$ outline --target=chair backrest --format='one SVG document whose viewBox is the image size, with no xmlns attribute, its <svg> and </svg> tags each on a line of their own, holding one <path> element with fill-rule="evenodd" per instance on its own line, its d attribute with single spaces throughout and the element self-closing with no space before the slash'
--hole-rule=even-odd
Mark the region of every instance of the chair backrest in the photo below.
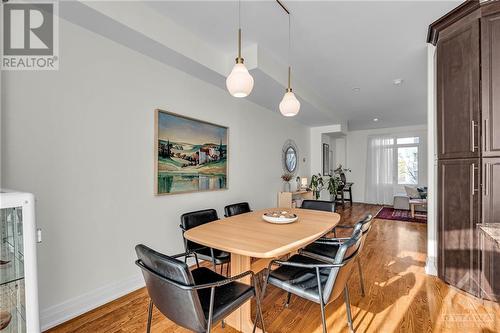
<svg viewBox="0 0 500 333">
<path fill-rule="evenodd" d="M 333 212 L 335 211 L 335 202 L 333 201 L 313 200 L 303 200 L 302 203 L 301 208 L 304 209 L 318 210 L 322 211 Z"/>
<path fill-rule="evenodd" d="M 141 268 L 149 295 L 153 303 L 160 311 L 164 315 L 169 319 L 182 327 L 198 332 L 205 331 L 208 323 L 204 313 L 196 290 L 185 290 L 176 285 L 175 283 L 187 286 L 194 286 L 194 280 L 190 271 L 185 263 L 155 251 L 144 245 L 140 244 L 135 247 L 138 259 L 137 263 Z"/>
<path fill-rule="evenodd" d="M 371 229 L 373 218 L 374 217 L 370 214 L 366 215 L 364 219 L 363 219 L 358 222 L 361 226 L 362 237 L 360 249 L 361 250 L 363 249 L 366 238 L 368 234 Z"/>
<path fill-rule="evenodd" d="M 368 214 L 361 220 L 357 222 L 362 224 L 362 229 L 361 229 L 363 234 L 367 234 L 370 231 L 373 218 L 374 217 L 370 214 Z"/>
<path fill-rule="evenodd" d="M 344 184 L 348 183 L 346 181 L 346 176 L 344 172 L 340 172 L 340 178 L 343 184 Z"/>
<path fill-rule="evenodd" d="M 216 209 L 207 209 L 186 213 L 181 216 L 181 226 L 183 237 L 184 237 L 184 232 L 192 228 L 211 222 L 215 221 L 219 219 L 217 213 Z M 192 251 L 204 247 L 204 246 L 188 240 L 184 238 L 185 247 L 186 252 Z"/>
<path fill-rule="evenodd" d="M 239 203 L 228 205 L 224 207 L 225 217 L 229 217 L 249 212 L 251 212 L 251 210 L 248 202 L 243 202 Z"/>
<path fill-rule="evenodd" d="M 330 270 L 323 292 L 323 297 L 326 304 L 338 298 L 343 291 L 354 266 L 356 257 L 359 255 L 361 246 L 362 233 L 360 229 L 361 225 L 358 223 L 355 227 L 353 234 L 350 239 L 344 242 L 340 247 L 333 262 L 335 264 L 342 264 L 342 266 L 333 268 Z"/>
</svg>

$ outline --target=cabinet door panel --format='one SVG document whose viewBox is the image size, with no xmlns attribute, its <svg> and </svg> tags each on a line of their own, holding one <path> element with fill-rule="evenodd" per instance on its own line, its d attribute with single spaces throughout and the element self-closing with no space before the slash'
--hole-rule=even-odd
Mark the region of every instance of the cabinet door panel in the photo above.
<svg viewBox="0 0 500 333">
<path fill-rule="evenodd" d="M 483 204 L 482 221 L 485 223 L 500 223 L 500 158 L 483 158 L 482 163 L 483 193 L 482 198 Z"/>
<path fill-rule="evenodd" d="M 500 246 L 492 239 L 481 231 L 481 242 L 482 260 L 481 283 L 481 296 L 493 301 L 500 301 Z"/>
<path fill-rule="evenodd" d="M 439 250 L 438 260 L 439 264 L 439 275 L 445 282 L 474 295 L 479 295 L 479 254 L 478 237 L 475 224 L 479 222 L 479 208 L 480 200 L 479 185 L 480 159 L 458 159 L 456 160 L 445 160 L 439 161 L 438 169 L 439 175 L 439 214 L 438 223 L 439 242 L 438 246 Z"/>
<path fill-rule="evenodd" d="M 444 37 L 438 42 L 437 49 L 437 112 L 438 158 L 466 158 L 479 157 L 480 145 L 479 123 L 480 119 L 480 67 L 479 20 L 474 20 L 463 27 Z"/>
<path fill-rule="evenodd" d="M 500 156 L 500 13 L 481 18 L 482 37 L 481 35 L 482 61 L 482 111 L 483 133 L 483 156 Z"/>
</svg>

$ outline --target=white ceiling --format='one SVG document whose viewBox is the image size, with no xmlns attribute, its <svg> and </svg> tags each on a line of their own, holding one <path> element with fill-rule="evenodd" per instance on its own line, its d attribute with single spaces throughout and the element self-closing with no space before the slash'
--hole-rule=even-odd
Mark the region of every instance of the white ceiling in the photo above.
<svg viewBox="0 0 500 333">
<path fill-rule="evenodd" d="M 292 85 L 302 105 L 296 120 L 310 126 L 317 126 L 347 123 L 350 130 L 422 124 L 426 123 L 426 32 L 430 23 L 458 5 L 462 1 L 308 1 L 282 0 L 292 13 Z M 206 1 L 99 1 L 61 2 L 60 13 L 62 17 L 164 63 L 225 89 L 224 81 L 236 57 L 237 11 L 238 1 Z M 255 87 L 248 99 L 276 113 L 286 82 L 286 67 L 288 60 L 288 17 L 274 0 L 242 1 L 243 55 L 255 80 Z M 392 81 L 397 78 L 405 79 L 401 86 L 395 86 Z M 360 88 L 359 92 L 352 91 L 354 87 Z"/>
<path fill-rule="evenodd" d="M 420 124 L 426 123 L 426 38 L 427 28 L 430 23 L 458 5 L 461 1 L 284 1 L 292 14 L 292 59 L 294 75 L 293 80 L 308 86 L 317 93 L 335 115 L 348 122 L 350 129 L 359 129 Z M 148 3 L 151 7 L 199 36 L 224 53 L 236 53 L 237 2 L 229 1 L 156 1 Z M 287 61 L 287 35 L 288 17 L 274 0 L 264 1 L 243 1 L 242 7 L 243 44 L 257 44 L 285 62 Z M 403 86 L 395 86 L 392 81 L 397 78 L 404 78 Z M 354 92 L 353 87 L 360 87 L 360 92 Z M 373 118 L 378 118 L 380 122 L 373 122 Z"/>
</svg>

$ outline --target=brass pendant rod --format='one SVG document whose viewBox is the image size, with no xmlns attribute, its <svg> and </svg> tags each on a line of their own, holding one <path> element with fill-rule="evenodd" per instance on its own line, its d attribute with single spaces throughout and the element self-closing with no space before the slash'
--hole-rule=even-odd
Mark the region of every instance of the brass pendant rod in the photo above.
<svg viewBox="0 0 500 333">
<path fill-rule="evenodd" d="M 241 28 L 239 28 L 238 31 L 238 60 L 242 59 L 241 58 Z"/>
<path fill-rule="evenodd" d="M 287 89 L 290 93 L 291 89 L 291 66 L 289 66 L 288 69 L 288 89 Z"/>
</svg>

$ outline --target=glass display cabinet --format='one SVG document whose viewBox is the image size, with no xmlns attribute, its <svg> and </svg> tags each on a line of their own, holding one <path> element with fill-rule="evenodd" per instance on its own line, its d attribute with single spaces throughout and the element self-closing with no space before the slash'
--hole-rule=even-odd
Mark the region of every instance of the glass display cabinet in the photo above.
<svg viewBox="0 0 500 333">
<path fill-rule="evenodd" d="M 10 191 L 0 190 L 0 333 L 9 333 L 40 332 L 38 302 L 36 244 L 36 233 L 34 209 L 34 199 L 33 194 Z"/>
</svg>

